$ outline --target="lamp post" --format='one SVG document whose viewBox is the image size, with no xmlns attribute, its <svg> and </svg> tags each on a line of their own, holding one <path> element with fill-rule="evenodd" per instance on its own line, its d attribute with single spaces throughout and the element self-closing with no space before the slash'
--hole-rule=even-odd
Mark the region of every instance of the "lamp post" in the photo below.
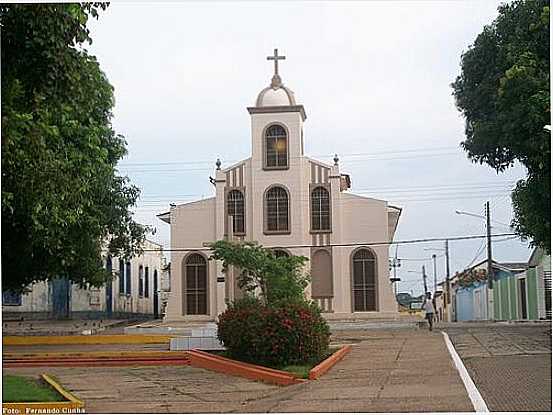
<svg viewBox="0 0 553 415">
<path fill-rule="evenodd" d="M 466 215 L 475 217 L 486 220 L 486 228 L 487 250 L 487 263 L 488 297 L 488 318 L 493 319 L 493 297 L 492 293 L 493 287 L 493 271 L 492 248 L 491 229 L 490 204 L 488 200 L 485 204 L 485 216 L 475 214 L 456 210 L 455 213 L 461 215 Z"/>
<path fill-rule="evenodd" d="M 492 262 L 493 264 L 492 255 L 491 226 L 490 209 L 490 205 L 488 200 L 485 204 L 485 209 L 486 215 L 484 216 L 472 213 L 456 210 L 455 213 L 461 215 L 465 215 L 475 217 L 486 220 L 486 227 L 487 249 L 487 264 L 488 286 L 489 289 L 493 289 L 493 273 Z"/>
</svg>

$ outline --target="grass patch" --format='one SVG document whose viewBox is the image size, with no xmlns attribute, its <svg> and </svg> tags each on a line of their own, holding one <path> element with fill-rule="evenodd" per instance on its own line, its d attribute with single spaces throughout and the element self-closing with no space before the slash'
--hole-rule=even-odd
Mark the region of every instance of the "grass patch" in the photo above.
<svg viewBox="0 0 553 415">
<path fill-rule="evenodd" d="M 2 379 L 2 402 L 62 402 L 66 400 L 63 397 L 49 385 L 41 379 L 39 380 L 21 376 L 9 375 L 4 375 Z"/>
<path fill-rule="evenodd" d="M 297 378 L 307 379 L 310 371 L 314 365 L 310 364 L 307 364 L 303 365 L 291 365 L 278 368 L 278 369 L 294 374 Z"/>
</svg>

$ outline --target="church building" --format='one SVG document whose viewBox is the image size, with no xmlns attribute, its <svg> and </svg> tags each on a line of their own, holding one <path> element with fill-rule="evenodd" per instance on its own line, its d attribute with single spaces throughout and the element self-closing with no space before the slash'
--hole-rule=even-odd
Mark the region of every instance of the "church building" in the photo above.
<svg viewBox="0 0 553 415">
<path fill-rule="evenodd" d="M 349 193 L 350 177 L 340 171 L 339 159 L 335 155 L 333 166 L 305 156 L 303 125 L 306 120 L 305 106 L 297 103 L 293 92 L 284 85 L 279 74 L 279 60 L 285 59 L 275 50 L 274 55 L 267 58 L 274 61 L 274 73 L 270 85 L 258 93 L 254 106 L 247 108 L 251 118 L 251 157 L 223 169 L 217 159 L 215 175 L 211 180 L 215 188 L 215 195 L 209 198 L 172 206 L 170 211 L 157 216 L 171 226 L 171 286 L 165 319 L 169 321 L 187 320 L 196 321 L 213 321 L 225 309 L 226 303 L 241 296 L 234 273 L 223 274 L 221 262 L 209 260 L 210 253 L 204 244 L 227 238 L 236 240 L 255 241 L 281 255 L 301 255 L 307 257 L 311 282 L 305 294 L 319 304 L 326 318 L 388 318 L 397 316 L 398 310 L 389 273 L 389 246 L 385 243 L 393 239 L 401 212 L 400 208 L 389 205 L 386 201 Z"/>
</svg>

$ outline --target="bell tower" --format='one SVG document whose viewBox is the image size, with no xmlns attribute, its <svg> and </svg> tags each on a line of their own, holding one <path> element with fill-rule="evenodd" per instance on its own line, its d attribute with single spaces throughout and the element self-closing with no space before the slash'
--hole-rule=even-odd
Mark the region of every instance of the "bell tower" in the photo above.
<svg viewBox="0 0 553 415">
<path fill-rule="evenodd" d="M 279 62 L 287 58 L 278 54 L 278 49 L 275 49 L 273 55 L 267 57 L 267 60 L 274 61 L 274 72 L 269 86 L 263 89 L 258 95 L 254 106 L 246 108 L 251 116 L 252 148 L 252 161 L 256 170 L 284 170 L 290 168 L 291 161 L 303 156 L 303 123 L 306 118 L 304 106 L 296 103 L 294 93 L 283 84 L 279 71 Z"/>
</svg>

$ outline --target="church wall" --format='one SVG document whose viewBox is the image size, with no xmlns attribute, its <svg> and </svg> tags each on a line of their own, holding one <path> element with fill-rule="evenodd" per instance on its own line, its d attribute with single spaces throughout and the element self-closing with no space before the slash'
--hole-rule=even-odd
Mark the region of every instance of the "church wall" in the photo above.
<svg viewBox="0 0 553 415">
<path fill-rule="evenodd" d="M 389 240 L 388 216 L 387 203 L 380 200 L 366 198 L 345 193 L 341 193 L 342 219 L 342 244 L 351 244 L 363 242 L 384 242 Z M 389 281 L 389 246 L 385 245 L 369 246 L 376 253 L 378 270 L 378 311 L 383 312 L 397 312 L 397 304 L 394 298 L 392 287 Z M 352 310 L 351 297 L 351 255 L 357 247 L 345 247 L 341 250 L 339 271 L 341 275 L 348 275 L 347 279 L 342 279 L 343 288 L 340 292 L 347 297 L 342 299 L 342 303 L 346 309 Z"/>
<path fill-rule="evenodd" d="M 171 209 L 171 245 L 172 249 L 196 248 L 208 258 L 210 253 L 202 247 L 203 242 L 210 242 L 216 240 L 215 209 L 216 201 L 215 197 L 182 205 Z M 166 320 L 180 320 L 184 319 L 182 307 L 182 262 L 188 252 L 174 251 L 171 256 L 172 267 L 171 272 L 171 286 L 166 313 Z M 209 290 L 208 295 L 209 317 L 214 318 L 217 313 L 217 285 L 216 264 L 209 260 L 208 265 Z M 202 319 L 202 316 L 191 316 L 191 318 Z"/>
</svg>

